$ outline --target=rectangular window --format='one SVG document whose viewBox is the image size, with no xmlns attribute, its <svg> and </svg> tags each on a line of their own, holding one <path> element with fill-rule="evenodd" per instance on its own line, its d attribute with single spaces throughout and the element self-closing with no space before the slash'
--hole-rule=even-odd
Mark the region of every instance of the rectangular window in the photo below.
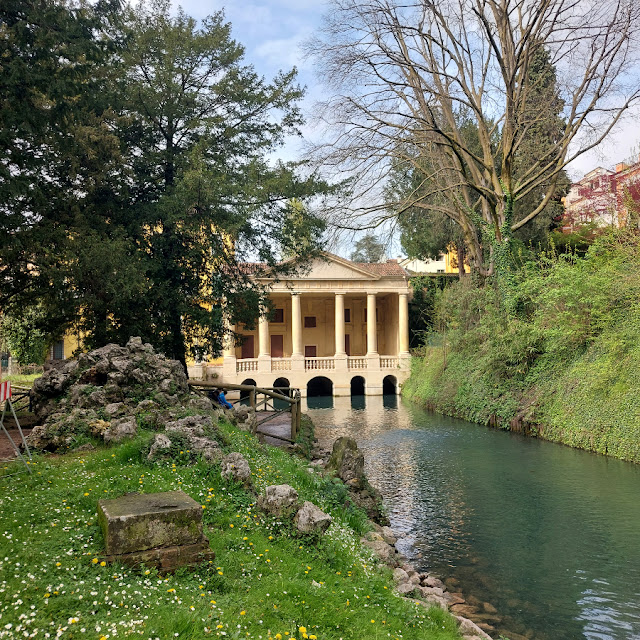
<svg viewBox="0 0 640 640">
<path fill-rule="evenodd" d="M 313 358 L 317 357 L 317 349 L 316 345 L 305 345 L 304 349 L 305 351 L 305 357 L 308 358 Z"/>
<path fill-rule="evenodd" d="M 344 322 L 346 323 L 350 323 L 351 321 L 351 315 L 350 310 L 349 308 L 345 308 L 344 311 Z"/>
<path fill-rule="evenodd" d="M 60 340 L 55 342 L 52 348 L 52 358 L 55 360 L 64 360 L 64 340 Z"/>
<path fill-rule="evenodd" d="M 317 326 L 316 323 L 316 317 L 314 316 L 305 316 L 304 319 L 304 327 L 307 328 L 314 328 Z"/>
<path fill-rule="evenodd" d="M 276 308 L 275 310 L 273 322 L 276 323 L 284 323 L 284 309 L 282 308 Z"/>
</svg>

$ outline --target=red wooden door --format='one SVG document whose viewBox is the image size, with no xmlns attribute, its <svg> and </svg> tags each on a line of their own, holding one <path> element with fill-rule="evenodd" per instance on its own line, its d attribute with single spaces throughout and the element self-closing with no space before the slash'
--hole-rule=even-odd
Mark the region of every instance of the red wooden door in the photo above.
<svg viewBox="0 0 640 640">
<path fill-rule="evenodd" d="M 277 358 L 282 358 L 284 353 L 283 348 L 283 335 L 271 335 L 271 356 Z"/>
<path fill-rule="evenodd" d="M 245 336 L 245 339 L 242 345 L 242 359 L 254 358 L 254 336 Z"/>
</svg>

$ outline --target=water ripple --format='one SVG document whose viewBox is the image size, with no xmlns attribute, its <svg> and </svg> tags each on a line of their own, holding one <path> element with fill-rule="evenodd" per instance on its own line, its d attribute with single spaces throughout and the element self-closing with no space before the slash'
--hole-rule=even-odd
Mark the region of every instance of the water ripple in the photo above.
<svg viewBox="0 0 640 640">
<path fill-rule="evenodd" d="M 509 631 L 538 640 L 640 640 L 640 500 L 640 471 L 638 466 L 432 414 L 401 402 L 396 409 L 385 407 L 382 398 L 367 398 L 353 411 L 349 399 L 335 398 L 331 409 L 310 410 L 321 442 L 329 443 L 342 434 L 354 437 L 365 452 L 368 476 L 384 495 L 394 530 L 407 535 L 398 542 L 401 550 L 431 571 L 455 578 L 466 596 L 490 603 L 500 611 L 499 632 Z"/>
</svg>

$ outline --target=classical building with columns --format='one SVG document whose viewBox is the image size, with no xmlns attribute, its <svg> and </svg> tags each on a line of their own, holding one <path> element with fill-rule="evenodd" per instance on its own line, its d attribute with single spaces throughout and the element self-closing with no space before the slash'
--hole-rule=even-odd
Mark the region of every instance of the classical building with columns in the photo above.
<svg viewBox="0 0 640 640">
<path fill-rule="evenodd" d="M 316 259 L 304 273 L 281 282 L 262 281 L 268 285 L 275 312 L 269 318 L 262 316 L 255 331 L 235 326 L 236 333 L 243 336 L 242 343 L 225 347 L 222 362 L 194 366 L 190 374 L 233 384 L 254 384 L 267 387 L 289 386 L 299 388 L 303 395 L 376 395 L 399 392 L 399 386 L 409 376 L 409 350 L 408 305 L 410 294 L 408 275 L 396 261 L 377 264 L 355 263 L 326 252 L 323 257 Z"/>
</svg>

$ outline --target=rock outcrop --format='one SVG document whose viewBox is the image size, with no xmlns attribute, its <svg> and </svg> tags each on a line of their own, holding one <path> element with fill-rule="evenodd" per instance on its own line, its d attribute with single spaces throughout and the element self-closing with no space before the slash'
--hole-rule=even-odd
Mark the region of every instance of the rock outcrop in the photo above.
<svg viewBox="0 0 640 640">
<path fill-rule="evenodd" d="M 209 399 L 189 392 L 185 371 L 180 363 L 155 352 L 151 344 L 144 344 L 139 337 L 132 337 L 125 346 L 110 344 L 79 356 L 77 360 L 65 361 L 49 369 L 34 384 L 31 393 L 31 403 L 39 423 L 30 434 L 28 442 L 34 449 L 54 451 L 70 449 L 83 444 L 90 438 L 102 439 L 105 443 L 117 443 L 135 436 L 140 425 L 160 431 L 166 429 L 169 441 L 181 437 L 192 451 L 201 452 L 206 459 L 213 461 L 221 457 L 218 444 L 206 438 L 205 431 L 214 425 L 210 416 L 192 416 L 176 419 L 185 410 L 200 410 L 211 413 L 213 406 Z M 164 438 L 155 440 L 152 446 L 151 459 L 159 456 L 161 452 L 168 453 L 170 446 Z"/>
<path fill-rule="evenodd" d="M 332 517 L 322 511 L 315 505 L 309 501 L 305 501 L 294 517 L 294 524 L 299 532 L 305 534 L 324 534 L 332 522 Z"/>
<path fill-rule="evenodd" d="M 264 495 L 259 496 L 257 504 L 259 508 L 273 516 L 278 517 L 285 517 L 293 514 L 297 511 L 298 505 L 298 494 L 296 490 L 289 485 L 284 484 L 282 485 L 273 485 L 266 487 Z"/>
<path fill-rule="evenodd" d="M 221 464 L 221 476 L 226 479 L 231 479 L 248 487 L 251 483 L 251 471 L 248 462 L 241 453 L 233 452 L 223 458 Z"/>
</svg>

